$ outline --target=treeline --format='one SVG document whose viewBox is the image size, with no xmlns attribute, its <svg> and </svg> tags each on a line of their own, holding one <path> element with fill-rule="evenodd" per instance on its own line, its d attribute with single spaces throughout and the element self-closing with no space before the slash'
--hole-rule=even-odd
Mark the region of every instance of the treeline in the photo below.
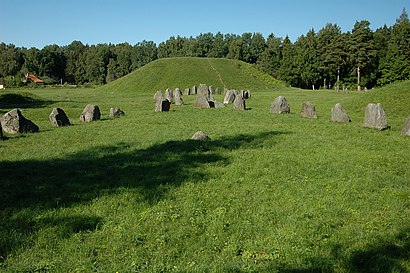
<svg viewBox="0 0 410 273">
<path fill-rule="evenodd" d="M 144 65 L 159 58 L 176 57 L 206 57 L 238 59 L 253 64 L 263 71 L 296 87 L 305 88 L 329 88 L 346 86 L 353 89 L 359 86 L 370 88 L 379 85 L 410 79 L 410 22 L 405 9 L 392 27 L 385 26 L 374 31 L 370 30 L 370 23 L 364 20 L 356 23 L 351 31 L 343 33 L 337 24 L 328 24 L 317 32 L 311 30 L 305 35 L 300 36 L 294 43 L 287 37 L 283 39 L 272 34 L 265 38 L 261 33 L 225 34 L 219 33 L 215 34 L 207 33 L 194 37 L 172 37 L 158 45 L 151 41 L 144 41 L 133 46 L 127 43 L 114 45 L 110 44 L 85 45 L 76 40 L 67 46 L 49 45 L 40 50 L 36 48 L 19 48 L 12 45 L 0 44 L 0 82 L 9 86 L 18 86 L 22 84 L 21 77 L 26 73 L 35 74 L 49 83 L 61 82 L 72 84 L 104 84 L 119 78 Z"/>
</svg>

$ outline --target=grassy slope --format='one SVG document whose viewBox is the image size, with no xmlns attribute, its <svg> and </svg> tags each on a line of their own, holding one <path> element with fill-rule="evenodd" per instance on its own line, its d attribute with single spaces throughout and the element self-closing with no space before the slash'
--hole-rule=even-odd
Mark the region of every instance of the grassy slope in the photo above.
<svg viewBox="0 0 410 273">
<path fill-rule="evenodd" d="M 40 89 L 24 104 L 23 113 L 39 125 L 42 132 L 34 135 L 12 136 L 0 144 L 1 174 L 0 270 L 7 272 L 43 271 L 48 272 L 148 272 L 169 271 L 184 272 L 203 271 L 245 272 L 409 272 L 410 158 L 408 150 L 410 139 L 399 135 L 400 128 L 409 111 L 410 81 L 367 93 L 338 94 L 327 91 L 306 91 L 274 86 L 249 76 L 255 72 L 243 72 L 245 64 L 227 60 L 188 59 L 182 58 L 157 61 L 126 77 L 99 90 L 75 89 L 60 90 Z M 177 87 L 183 88 L 204 83 L 220 86 L 218 78 L 209 63 L 221 74 L 223 80 L 230 88 L 251 89 L 254 95 L 247 103 L 253 109 L 241 113 L 230 108 L 201 110 L 193 108 L 194 96 L 184 97 L 186 104 L 168 113 L 154 113 L 152 95 L 156 90 Z M 392 130 L 381 132 L 362 128 L 364 108 L 368 102 L 381 102 L 388 116 Z M 90 102 L 99 104 L 105 120 L 90 124 L 79 124 L 78 117 L 83 107 Z M 75 125 L 68 128 L 51 128 L 47 119 L 52 107 L 63 107 Z M 337 102 L 342 102 L 354 121 L 349 124 L 334 124 L 329 121 L 330 109 Z M 277 95 L 283 95 L 290 101 L 292 111 L 291 115 L 277 116 L 269 114 L 269 105 Z M 319 117 L 316 121 L 298 117 L 301 103 L 307 99 L 316 105 Z M 207 143 L 196 143 L 188 140 L 196 130 L 205 130 L 213 140 Z M 106 119 L 110 106 L 120 106 L 128 114 L 119 120 Z M 10 101 L 0 105 L 3 112 L 11 105 Z"/>
</svg>

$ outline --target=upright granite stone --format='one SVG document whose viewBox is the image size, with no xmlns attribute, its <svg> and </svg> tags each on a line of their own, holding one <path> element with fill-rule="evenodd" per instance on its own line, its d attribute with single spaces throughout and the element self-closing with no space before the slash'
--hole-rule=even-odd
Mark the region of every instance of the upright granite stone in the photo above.
<svg viewBox="0 0 410 273">
<path fill-rule="evenodd" d="M 154 95 L 154 100 L 156 101 L 163 98 L 163 94 L 161 90 L 157 91 Z"/>
<path fill-rule="evenodd" d="M 234 109 L 243 111 L 246 110 L 246 102 L 244 98 L 243 99 L 242 94 L 238 94 L 235 98 L 233 103 L 233 107 Z"/>
<path fill-rule="evenodd" d="M 334 122 L 340 122 L 342 123 L 351 122 L 351 120 L 349 117 L 347 112 L 340 103 L 337 103 L 331 110 L 331 120 Z"/>
<path fill-rule="evenodd" d="M 190 94 L 190 88 L 186 88 L 184 91 L 184 95 L 189 96 Z"/>
<path fill-rule="evenodd" d="M 410 116 L 408 116 L 404 123 L 401 131 L 401 135 L 406 136 L 410 136 Z"/>
<path fill-rule="evenodd" d="M 124 113 L 120 108 L 113 107 L 115 108 L 110 108 L 109 117 L 111 118 L 115 118 L 120 117 L 125 115 L 125 111 Z"/>
<path fill-rule="evenodd" d="M 175 105 L 179 105 L 178 106 L 183 104 L 182 95 L 182 93 L 179 88 L 176 88 L 173 93 L 173 94 Z"/>
<path fill-rule="evenodd" d="M 220 87 L 216 87 L 215 92 L 216 94 L 221 95 L 221 88 Z"/>
<path fill-rule="evenodd" d="M 1 127 L 3 128 L 4 132 L 11 134 L 22 133 L 34 133 L 39 131 L 39 127 L 31 121 L 23 116 L 20 110 L 18 109 L 14 109 L 4 114 L 4 115 L 1 119 Z"/>
<path fill-rule="evenodd" d="M 205 133 L 202 131 L 197 131 L 192 137 L 191 139 L 194 140 L 206 141 L 210 140 L 209 136 Z"/>
<path fill-rule="evenodd" d="M 233 90 L 226 90 L 224 99 L 223 103 L 226 104 L 233 103 L 235 99 L 236 94 L 237 96 L 237 91 Z"/>
<path fill-rule="evenodd" d="M 281 96 L 279 96 L 273 101 L 270 107 L 270 112 L 273 114 L 285 114 L 290 113 L 290 106 L 288 102 L 285 97 Z"/>
<path fill-rule="evenodd" d="M 380 103 L 375 104 L 371 103 L 367 105 L 365 112 L 364 125 L 362 125 L 366 128 L 374 128 L 380 130 L 384 130 L 390 128 L 388 124 L 387 117 Z"/>
<path fill-rule="evenodd" d="M 168 112 L 170 110 L 171 106 L 171 102 L 167 99 L 163 97 L 162 97 L 157 100 L 156 99 L 155 108 L 155 112 Z"/>
<path fill-rule="evenodd" d="M 210 93 L 211 94 L 215 94 L 215 89 L 211 84 L 208 88 Z"/>
<path fill-rule="evenodd" d="M 191 92 L 192 95 L 196 95 L 197 93 L 197 86 L 193 86 Z"/>
<path fill-rule="evenodd" d="M 212 103 L 209 102 L 208 98 L 204 95 L 202 95 L 198 93 L 196 99 L 194 106 L 196 108 L 211 108 Z"/>
<path fill-rule="evenodd" d="M 245 99 L 247 99 L 251 97 L 251 94 L 249 90 L 241 90 L 242 97 Z"/>
<path fill-rule="evenodd" d="M 312 103 L 308 102 L 303 102 L 301 111 L 300 115 L 303 117 L 308 118 L 317 118 L 315 106 Z"/>
<path fill-rule="evenodd" d="M 172 98 L 173 99 L 171 90 L 168 88 L 167 88 L 165 92 L 165 98 L 171 102 L 172 102 Z"/>
<path fill-rule="evenodd" d="M 65 112 L 60 108 L 53 108 L 52 112 L 50 113 L 49 118 L 50 121 L 52 126 L 70 126 L 71 124 Z"/>
<path fill-rule="evenodd" d="M 207 86 L 207 85 L 204 84 L 200 84 L 197 91 L 197 94 L 202 96 L 206 96 L 207 99 L 209 99 L 209 90 Z"/>
<path fill-rule="evenodd" d="M 83 122 L 89 122 L 93 121 L 100 120 L 101 116 L 100 110 L 98 106 L 96 105 L 88 104 L 84 109 L 81 115 L 80 116 L 80 121 Z"/>
</svg>

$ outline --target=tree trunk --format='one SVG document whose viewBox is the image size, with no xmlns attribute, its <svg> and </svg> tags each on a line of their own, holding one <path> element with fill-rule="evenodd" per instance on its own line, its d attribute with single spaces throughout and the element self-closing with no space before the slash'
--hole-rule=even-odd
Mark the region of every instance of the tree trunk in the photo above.
<svg viewBox="0 0 410 273">
<path fill-rule="evenodd" d="M 358 65 L 357 72 L 357 77 L 358 79 L 357 78 L 358 91 L 361 91 L 360 82 L 360 68 Z"/>
</svg>

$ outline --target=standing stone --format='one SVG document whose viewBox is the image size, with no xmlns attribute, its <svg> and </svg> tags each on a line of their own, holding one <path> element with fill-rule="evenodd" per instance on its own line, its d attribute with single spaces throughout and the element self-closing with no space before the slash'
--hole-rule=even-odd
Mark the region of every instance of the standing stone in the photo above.
<svg viewBox="0 0 410 273">
<path fill-rule="evenodd" d="M 401 135 L 406 136 L 410 136 L 410 116 L 408 116 L 407 119 L 406 119 L 401 131 Z"/>
<path fill-rule="evenodd" d="M 249 90 L 241 90 L 242 97 L 245 99 L 247 99 L 251 97 L 251 94 Z"/>
<path fill-rule="evenodd" d="M 235 99 L 233 103 L 233 107 L 234 109 L 243 111 L 246 110 L 246 104 L 245 100 L 242 96 L 241 94 L 237 94 L 239 95 L 235 96 Z"/>
<path fill-rule="evenodd" d="M 52 126 L 70 126 L 71 124 L 65 112 L 60 108 L 53 108 L 52 112 L 50 113 L 49 118 L 50 121 Z"/>
<path fill-rule="evenodd" d="M 220 87 L 216 87 L 215 92 L 216 94 L 221 95 L 221 91 Z"/>
<path fill-rule="evenodd" d="M 202 95 L 198 93 L 194 106 L 196 108 L 211 108 L 211 104 L 209 103 L 208 98 L 204 95 Z"/>
<path fill-rule="evenodd" d="M 191 139 L 194 140 L 206 141 L 210 140 L 209 136 L 205 133 L 202 131 L 197 131 L 192 137 Z"/>
<path fill-rule="evenodd" d="M 96 105 L 88 104 L 84 109 L 81 115 L 80 116 L 80 121 L 83 122 L 89 122 L 93 121 L 100 120 L 101 116 L 100 110 L 98 106 Z"/>
<path fill-rule="evenodd" d="M 300 113 L 302 117 L 309 118 L 317 118 L 315 107 L 312 103 L 308 102 L 303 102 L 302 107 L 301 113 Z"/>
<path fill-rule="evenodd" d="M 211 84 L 209 87 L 209 93 L 211 94 L 215 94 L 215 89 Z"/>
<path fill-rule="evenodd" d="M 197 88 L 195 85 L 192 87 L 191 94 L 196 95 L 197 93 Z"/>
<path fill-rule="evenodd" d="M 362 125 L 366 128 L 374 128 L 380 130 L 384 130 L 389 128 L 387 117 L 380 103 L 375 104 L 371 103 L 367 105 L 365 112 L 364 125 Z"/>
<path fill-rule="evenodd" d="M 233 103 L 235 99 L 236 93 L 236 91 L 234 90 L 226 90 L 226 91 L 223 103 L 226 104 Z"/>
<path fill-rule="evenodd" d="M 184 91 L 184 95 L 189 96 L 190 94 L 190 89 L 188 88 L 187 87 Z"/>
<path fill-rule="evenodd" d="M 206 96 L 209 100 L 209 92 L 208 87 L 204 84 L 200 84 L 198 88 L 197 93 L 199 95 Z"/>
<path fill-rule="evenodd" d="M 181 98 L 182 94 L 182 93 L 179 88 L 176 88 L 174 91 L 173 95 L 174 99 L 175 105 L 182 105 L 183 103 L 182 96 Z"/>
<path fill-rule="evenodd" d="M 331 110 L 331 120 L 334 122 L 343 122 L 341 123 L 347 122 L 351 122 L 351 120 L 349 117 L 347 112 L 340 103 L 337 103 Z"/>
<path fill-rule="evenodd" d="M 155 101 L 156 101 L 163 98 L 163 95 L 161 90 L 157 91 L 154 95 L 154 97 Z"/>
<path fill-rule="evenodd" d="M 170 89 L 168 87 L 165 92 L 165 98 L 171 102 L 172 102 L 172 93 Z"/>
<path fill-rule="evenodd" d="M 22 133 L 34 133 L 39 131 L 39 127 L 31 121 L 27 119 L 24 117 L 19 109 L 14 109 L 4 114 L 4 115 L 1 119 L 1 127 L 3 128 L 4 132 L 11 134 Z"/>
<path fill-rule="evenodd" d="M 120 117 L 125 115 L 125 113 L 119 108 L 113 107 L 115 108 L 110 108 L 110 110 L 109 117 L 112 118 Z"/>
<path fill-rule="evenodd" d="M 157 100 L 156 99 L 155 108 L 155 112 L 168 112 L 170 110 L 171 106 L 171 102 L 167 99 L 163 97 L 162 97 Z"/>
<path fill-rule="evenodd" d="M 288 102 L 285 97 L 281 96 L 279 96 L 273 101 L 270 108 L 270 112 L 274 114 L 283 114 L 290 113 L 290 106 Z"/>
</svg>

